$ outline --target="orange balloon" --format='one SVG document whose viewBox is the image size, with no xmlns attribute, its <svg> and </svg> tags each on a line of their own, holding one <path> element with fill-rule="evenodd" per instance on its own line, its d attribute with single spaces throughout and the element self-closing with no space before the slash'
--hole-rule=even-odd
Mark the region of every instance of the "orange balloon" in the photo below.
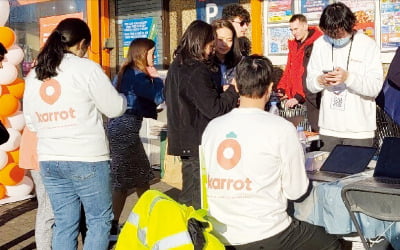
<svg viewBox="0 0 400 250">
<path fill-rule="evenodd" d="M 17 111 L 19 107 L 19 102 L 17 98 L 10 94 L 0 95 L 0 108 L 1 106 L 0 112 L 0 116 L 7 116 L 11 115 Z"/>
<path fill-rule="evenodd" d="M 6 194 L 6 190 L 5 186 L 0 183 L 0 199 L 1 199 L 5 198 Z"/>
<path fill-rule="evenodd" d="M 17 184 L 22 181 L 23 178 L 25 174 L 25 170 L 18 167 L 19 166 L 15 163 L 9 163 L 9 164 L 4 167 L 4 168 L 0 170 L 0 183 L 7 186 L 12 186 Z"/>
<path fill-rule="evenodd" d="M 9 163 L 13 163 L 11 162 L 18 164 L 19 164 L 19 148 L 13 151 L 8 151 L 7 153 L 9 161 Z"/>
<path fill-rule="evenodd" d="M 9 90 L 7 89 L 6 85 L 0 85 L 1 91 L 1 95 L 8 94 L 9 94 Z"/>
<path fill-rule="evenodd" d="M 20 78 L 16 78 L 16 79 L 13 83 L 6 85 L 5 86 L 5 87 L 11 95 L 15 96 L 17 99 L 21 99 L 23 96 L 25 85 L 25 84 L 24 80 Z M 4 92 L 3 94 L 5 94 Z"/>
<path fill-rule="evenodd" d="M 14 31 L 8 27 L 2 26 L 4 27 L 0 27 L 0 41 L 7 49 L 11 47 L 14 43 L 16 38 L 15 35 Z"/>
</svg>

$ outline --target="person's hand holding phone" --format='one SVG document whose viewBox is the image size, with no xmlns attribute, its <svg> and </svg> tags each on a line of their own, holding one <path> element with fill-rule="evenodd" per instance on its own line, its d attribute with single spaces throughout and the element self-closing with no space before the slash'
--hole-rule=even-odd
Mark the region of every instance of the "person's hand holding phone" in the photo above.
<svg viewBox="0 0 400 250">
<path fill-rule="evenodd" d="M 338 67 L 334 69 L 336 70 L 331 71 L 327 70 L 323 70 L 323 74 L 318 78 L 318 80 L 321 85 L 328 86 L 334 86 L 343 83 L 347 80 L 348 74 L 348 72 L 343 69 L 339 67 Z"/>
<path fill-rule="evenodd" d="M 340 67 L 338 67 L 334 70 L 329 72 L 323 72 L 324 79 L 326 82 L 328 84 L 332 86 L 338 85 L 343 83 L 347 80 L 348 74 L 348 72 Z"/>
<path fill-rule="evenodd" d="M 318 76 L 317 81 L 318 79 L 319 84 L 325 86 L 330 86 L 330 84 L 327 78 L 331 77 L 327 74 L 329 74 L 333 71 L 331 70 L 322 70 L 322 75 Z"/>
</svg>

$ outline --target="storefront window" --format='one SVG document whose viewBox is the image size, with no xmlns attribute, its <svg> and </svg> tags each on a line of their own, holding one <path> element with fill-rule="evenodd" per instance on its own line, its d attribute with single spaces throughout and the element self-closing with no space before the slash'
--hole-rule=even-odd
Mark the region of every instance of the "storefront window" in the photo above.
<svg viewBox="0 0 400 250">
<path fill-rule="evenodd" d="M 337 0 L 264 0 L 264 16 L 268 18 L 264 18 L 264 54 L 268 56 L 275 65 L 284 65 L 287 61 L 287 54 L 288 52 L 287 41 L 291 36 L 289 28 L 289 19 L 294 14 L 300 13 L 305 15 L 308 19 L 309 26 L 318 26 L 320 16 L 323 10 L 326 6 L 335 2 L 340 2 Z M 383 63 L 390 63 L 394 55 L 394 52 L 400 44 L 400 17 L 399 13 L 400 5 L 400 0 L 382 0 L 378 1 L 374 0 L 339 0 L 349 7 L 354 13 L 357 19 L 355 29 L 369 36 L 377 42 L 381 48 L 381 59 Z"/>
<path fill-rule="evenodd" d="M 16 44 L 24 50 L 25 56 L 22 65 L 22 72 L 24 76 L 29 72 L 32 62 L 38 54 L 41 47 L 44 43 L 51 32 L 60 21 L 68 17 L 77 17 L 86 20 L 86 0 L 81 0 L 10 0 L 10 13 L 8 26 L 15 31 L 17 39 Z"/>
</svg>

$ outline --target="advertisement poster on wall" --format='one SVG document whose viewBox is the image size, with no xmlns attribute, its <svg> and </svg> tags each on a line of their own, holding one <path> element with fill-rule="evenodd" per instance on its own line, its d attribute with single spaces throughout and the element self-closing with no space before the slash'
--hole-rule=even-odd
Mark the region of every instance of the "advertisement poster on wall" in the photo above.
<svg viewBox="0 0 400 250">
<path fill-rule="evenodd" d="M 302 13 L 306 16 L 308 20 L 319 20 L 319 19 L 324 8 L 332 2 L 329 0 L 301 0 L 301 13 Z"/>
<path fill-rule="evenodd" d="M 294 12 L 293 7 L 294 1 L 292 0 L 269 0 L 268 3 L 268 21 L 269 23 L 273 23 L 288 22 L 290 18 L 293 14 Z"/>
<path fill-rule="evenodd" d="M 355 15 L 357 19 L 357 22 L 355 28 L 357 30 L 362 30 L 364 34 L 368 35 L 369 36 L 374 39 L 375 39 L 375 0 L 340 0 L 345 4 L 352 10 Z"/>
<path fill-rule="evenodd" d="M 268 45 L 268 54 L 271 55 L 284 55 L 288 53 L 288 39 L 292 38 L 291 37 L 291 33 L 290 30 L 288 26 L 283 26 L 285 27 L 272 27 L 268 29 L 268 36 L 270 37 Z"/>
<path fill-rule="evenodd" d="M 196 0 L 196 10 L 197 18 L 198 20 L 202 20 L 208 23 L 210 23 L 213 21 L 222 17 L 222 13 L 223 7 L 227 5 L 236 3 L 237 5 L 239 2 L 239 0 Z"/>
<path fill-rule="evenodd" d="M 123 20 L 122 25 L 123 49 L 123 54 L 124 58 L 126 58 L 131 41 L 137 38 L 148 38 L 153 40 L 156 44 L 155 57 L 154 61 L 155 65 L 160 65 L 160 60 L 159 55 L 157 47 L 158 43 L 157 26 L 156 19 L 152 17 L 146 18 L 139 18 Z"/>
<path fill-rule="evenodd" d="M 400 0 L 394 0 L 388 1 L 382 0 L 380 8 L 381 12 L 381 47 L 382 51 L 392 51 L 397 49 L 400 45 Z"/>
</svg>

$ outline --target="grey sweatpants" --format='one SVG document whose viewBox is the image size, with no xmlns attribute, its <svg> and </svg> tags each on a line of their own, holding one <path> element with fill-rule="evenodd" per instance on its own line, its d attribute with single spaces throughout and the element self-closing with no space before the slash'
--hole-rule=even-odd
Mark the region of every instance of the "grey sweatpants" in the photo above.
<svg viewBox="0 0 400 250">
<path fill-rule="evenodd" d="M 35 170 L 31 170 L 31 175 L 33 179 L 35 185 L 35 189 L 38 203 L 38 207 L 36 216 L 35 231 L 35 238 L 37 250 L 51 250 L 52 240 L 52 228 L 54 224 L 54 216 L 51 204 L 47 193 L 45 190 L 40 173 L 40 171 Z"/>
</svg>

